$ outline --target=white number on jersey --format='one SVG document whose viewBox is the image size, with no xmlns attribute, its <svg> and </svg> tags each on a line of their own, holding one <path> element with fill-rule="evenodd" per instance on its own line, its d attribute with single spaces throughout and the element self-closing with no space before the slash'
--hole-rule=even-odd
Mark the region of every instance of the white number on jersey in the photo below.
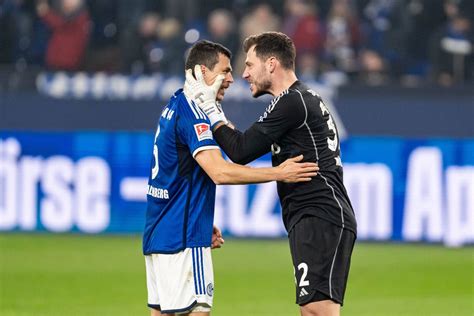
<svg viewBox="0 0 474 316">
<path fill-rule="evenodd" d="M 158 174 L 159 169 L 158 156 L 158 152 L 157 139 L 159 135 L 160 131 L 160 126 L 158 126 L 155 136 L 154 142 L 153 153 L 154 162 L 154 166 L 152 169 L 152 180 L 155 179 Z"/>
<path fill-rule="evenodd" d="M 336 128 L 333 120 L 331 115 L 330 115 L 329 111 L 323 102 L 321 100 L 320 105 L 320 107 L 323 115 L 327 113 L 329 116 L 327 123 L 329 130 L 333 131 L 334 135 L 334 140 L 329 137 L 327 139 L 328 148 L 332 151 L 336 151 L 338 149 L 338 145 L 339 141 L 338 140 Z"/>
<path fill-rule="evenodd" d="M 276 155 L 280 153 L 281 151 L 281 147 L 277 144 L 275 143 L 271 145 L 271 149 L 272 155 Z"/>
</svg>

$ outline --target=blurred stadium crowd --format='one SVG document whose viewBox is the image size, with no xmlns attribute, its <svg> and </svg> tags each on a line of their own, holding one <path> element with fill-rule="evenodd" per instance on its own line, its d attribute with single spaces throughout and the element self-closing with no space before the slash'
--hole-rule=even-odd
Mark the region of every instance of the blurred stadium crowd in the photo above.
<svg viewBox="0 0 474 316">
<path fill-rule="evenodd" d="M 168 75 L 182 75 L 186 50 L 196 41 L 204 38 L 222 43 L 234 52 L 234 69 L 237 76 L 241 74 L 244 59 L 241 47 L 242 40 L 249 35 L 263 31 L 273 30 L 285 32 L 294 40 L 297 50 L 297 72 L 302 80 L 332 80 L 341 83 L 359 82 L 370 85 L 397 83 L 404 85 L 435 84 L 450 86 L 473 81 L 473 25 L 474 1 L 470 0 L 276 0 L 262 1 L 240 0 L 210 0 L 204 1 L 182 0 L 0 0 L 0 63 L 3 73 L 21 73 L 33 70 L 104 72 L 137 75 L 159 72 Z"/>
</svg>

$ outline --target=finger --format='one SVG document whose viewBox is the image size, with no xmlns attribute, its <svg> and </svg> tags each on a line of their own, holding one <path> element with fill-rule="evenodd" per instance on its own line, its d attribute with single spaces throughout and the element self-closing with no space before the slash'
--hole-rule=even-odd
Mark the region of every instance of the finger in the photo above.
<svg viewBox="0 0 474 316">
<path fill-rule="evenodd" d="M 298 166 L 300 166 L 302 168 L 310 168 L 315 170 L 319 170 L 319 166 L 313 163 L 299 163 Z"/>
<path fill-rule="evenodd" d="M 305 168 L 307 169 L 304 169 L 296 171 L 296 173 L 300 174 L 311 173 L 317 173 L 317 170 L 311 169 Z"/>
<path fill-rule="evenodd" d="M 186 79 L 187 82 L 190 83 L 194 80 L 195 80 L 192 74 L 192 69 L 187 69 L 185 73 Z"/>
<path fill-rule="evenodd" d="M 221 247 L 224 243 L 224 239 L 220 238 L 216 238 L 218 239 L 214 239 L 211 244 L 211 249 L 220 248 L 221 248 Z"/>
<path fill-rule="evenodd" d="M 310 167 L 317 167 L 319 170 L 319 167 L 317 163 L 309 162 L 303 162 L 301 163 L 300 164 L 300 165 Z"/>
<path fill-rule="evenodd" d="M 317 175 L 318 173 L 315 171 L 308 172 L 310 171 L 306 172 L 302 175 L 306 176 L 313 177 Z"/>
<path fill-rule="evenodd" d="M 194 72 L 195 76 L 198 81 L 202 81 L 203 79 L 203 74 L 201 69 L 201 65 L 197 64 L 196 64 L 194 68 Z"/>
<path fill-rule="evenodd" d="M 313 167 L 306 167 L 301 169 L 305 172 L 315 172 L 319 171 L 319 168 Z"/>
<path fill-rule="evenodd" d="M 297 162 L 302 160 L 303 159 L 303 155 L 298 155 L 300 156 L 296 156 L 292 158 L 289 158 L 288 160 Z"/>
<path fill-rule="evenodd" d="M 216 226 L 214 226 L 213 229 L 213 235 L 216 235 L 218 237 L 222 237 L 222 233 L 220 229 Z"/>
<path fill-rule="evenodd" d="M 213 82 L 212 88 L 215 90 L 213 91 L 217 91 L 220 87 L 221 86 L 223 81 L 225 77 L 226 76 L 221 74 L 217 76 L 214 83 Z"/>
<path fill-rule="evenodd" d="M 317 175 L 317 173 L 315 172 L 306 172 L 298 176 L 309 177 L 313 177 Z"/>
<path fill-rule="evenodd" d="M 301 178 L 299 178 L 295 181 L 298 182 L 307 182 L 311 181 L 311 178 L 305 177 Z"/>
</svg>

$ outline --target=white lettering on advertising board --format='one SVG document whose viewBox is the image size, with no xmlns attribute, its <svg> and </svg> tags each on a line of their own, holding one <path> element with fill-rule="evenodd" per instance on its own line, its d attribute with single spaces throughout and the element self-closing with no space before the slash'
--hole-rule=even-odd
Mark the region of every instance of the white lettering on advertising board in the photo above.
<svg viewBox="0 0 474 316">
<path fill-rule="evenodd" d="M 0 140 L 0 230 L 9 230 L 18 229 L 28 231 L 38 229 L 38 217 L 42 226 L 46 229 L 53 232 L 65 232 L 77 227 L 80 231 L 88 233 L 97 233 L 106 229 L 110 222 L 110 169 L 106 161 L 97 157 L 85 157 L 75 162 L 67 156 L 56 155 L 47 158 L 27 156 L 21 156 L 21 145 L 15 138 Z"/>
</svg>

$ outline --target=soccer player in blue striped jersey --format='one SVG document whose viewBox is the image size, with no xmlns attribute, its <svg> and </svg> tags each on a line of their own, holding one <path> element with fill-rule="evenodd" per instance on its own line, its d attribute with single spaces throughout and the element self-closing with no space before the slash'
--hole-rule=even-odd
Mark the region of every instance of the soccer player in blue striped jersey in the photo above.
<svg viewBox="0 0 474 316">
<path fill-rule="evenodd" d="M 213 227 L 215 192 L 215 184 L 261 183 L 276 180 L 286 182 L 299 182 L 310 181 L 317 173 L 317 165 L 313 163 L 298 163 L 304 158 L 300 155 L 287 160 L 278 166 L 270 168 L 252 168 L 231 163 L 223 159 L 221 152 L 213 137 L 211 124 L 209 118 L 195 103 L 204 100 L 222 101 L 225 91 L 233 81 L 230 62 L 231 54 L 226 48 L 219 44 L 201 40 L 191 48 L 186 63 L 186 69 L 199 63 L 201 67 L 196 69 L 195 76 L 205 81 L 209 86 L 195 95 L 181 89 L 175 92 L 162 112 L 156 132 L 153 147 L 153 156 L 148 184 L 146 221 L 143 239 L 143 251 L 146 263 L 148 302 L 152 316 L 181 314 L 197 316 L 209 315 L 213 299 L 214 285 L 211 252 L 211 248 L 220 247 L 223 241 L 219 228 Z"/>
</svg>

